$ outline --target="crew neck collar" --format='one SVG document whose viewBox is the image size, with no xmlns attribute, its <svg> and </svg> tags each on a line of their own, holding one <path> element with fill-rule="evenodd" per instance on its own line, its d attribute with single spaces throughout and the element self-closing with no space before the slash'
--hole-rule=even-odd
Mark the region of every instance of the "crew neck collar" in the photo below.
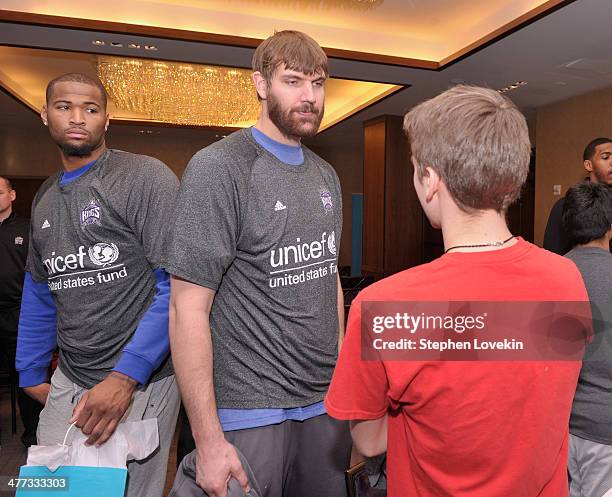
<svg viewBox="0 0 612 497">
<path fill-rule="evenodd" d="M 440 256 L 442 260 L 476 264 L 485 263 L 495 263 L 507 261 L 523 256 L 532 246 L 521 237 L 517 235 L 516 243 L 511 246 L 492 250 L 487 250 L 467 252 L 450 252 Z"/>
<path fill-rule="evenodd" d="M 301 145 L 289 145 L 276 141 L 255 127 L 250 128 L 252 138 L 261 146 L 273 155 L 280 161 L 291 166 L 298 166 L 303 164 L 304 160 L 303 150 Z"/>
</svg>

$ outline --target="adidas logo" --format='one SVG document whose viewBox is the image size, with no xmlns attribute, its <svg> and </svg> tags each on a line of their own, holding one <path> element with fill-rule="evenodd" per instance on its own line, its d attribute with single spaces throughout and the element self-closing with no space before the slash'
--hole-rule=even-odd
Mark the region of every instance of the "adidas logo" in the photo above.
<svg viewBox="0 0 612 497">
<path fill-rule="evenodd" d="M 275 205 L 275 211 L 279 211 L 287 209 L 286 208 L 286 206 L 279 200 L 278 199 Z"/>
<path fill-rule="evenodd" d="M 51 226 L 48 220 L 46 218 L 43 224 L 41 229 L 49 228 Z"/>
</svg>

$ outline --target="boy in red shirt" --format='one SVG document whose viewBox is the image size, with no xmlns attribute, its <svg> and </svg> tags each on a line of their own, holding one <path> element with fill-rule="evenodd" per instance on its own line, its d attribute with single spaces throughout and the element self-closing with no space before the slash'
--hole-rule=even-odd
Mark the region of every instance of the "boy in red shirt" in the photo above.
<svg viewBox="0 0 612 497">
<path fill-rule="evenodd" d="M 351 308 L 346 336 L 325 403 L 329 416 L 351 420 L 351 431 L 356 448 L 367 457 L 386 452 L 389 497 L 447 496 L 458 497 L 562 497 L 568 494 L 566 472 L 569 416 L 581 362 L 577 360 L 553 361 L 475 362 L 459 361 L 361 360 L 362 303 L 374 301 L 497 301 L 589 301 L 581 276 L 573 263 L 510 234 L 505 219 L 506 208 L 518 198 L 529 169 L 530 145 L 525 118 L 511 102 L 494 90 L 459 85 L 409 111 L 403 125 L 410 139 L 415 187 L 421 204 L 432 226 L 442 229 L 446 253 L 437 260 L 393 275 L 363 290 Z"/>
</svg>

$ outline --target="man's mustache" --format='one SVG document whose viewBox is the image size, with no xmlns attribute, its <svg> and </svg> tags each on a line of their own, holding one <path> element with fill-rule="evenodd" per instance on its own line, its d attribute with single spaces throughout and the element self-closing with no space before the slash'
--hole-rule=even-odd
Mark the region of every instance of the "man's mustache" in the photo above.
<svg viewBox="0 0 612 497">
<path fill-rule="evenodd" d="M 304 113 L 309 112 L 318 115 L 320 112 L 319 108 L 315 107 L 313 104 L 306 103 L 292 110 L 295 112 L 300 112 Z"/>
</svg>

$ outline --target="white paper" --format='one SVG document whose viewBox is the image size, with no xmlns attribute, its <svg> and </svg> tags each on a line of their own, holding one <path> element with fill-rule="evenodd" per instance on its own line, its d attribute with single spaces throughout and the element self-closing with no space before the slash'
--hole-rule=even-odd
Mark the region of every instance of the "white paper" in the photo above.
<svg viewBox="0 0 612 497">
<path fill-rule="evenodd" d="M 157 418 L 145 420 L 121 423 L 107 442 L 100 447 L 84 445 L 88 437 L 75 427 L 73 430 L 78 430 L 69 445 L 41 446 L 36 445 L 29 447 L 26 466 L 45 466 L 52 472 L 61 466 L 87 466 L 117 468 L 125 469 L 127 461 L 144 459 L 157 449 L 159 442 Z"/>
</svg>

